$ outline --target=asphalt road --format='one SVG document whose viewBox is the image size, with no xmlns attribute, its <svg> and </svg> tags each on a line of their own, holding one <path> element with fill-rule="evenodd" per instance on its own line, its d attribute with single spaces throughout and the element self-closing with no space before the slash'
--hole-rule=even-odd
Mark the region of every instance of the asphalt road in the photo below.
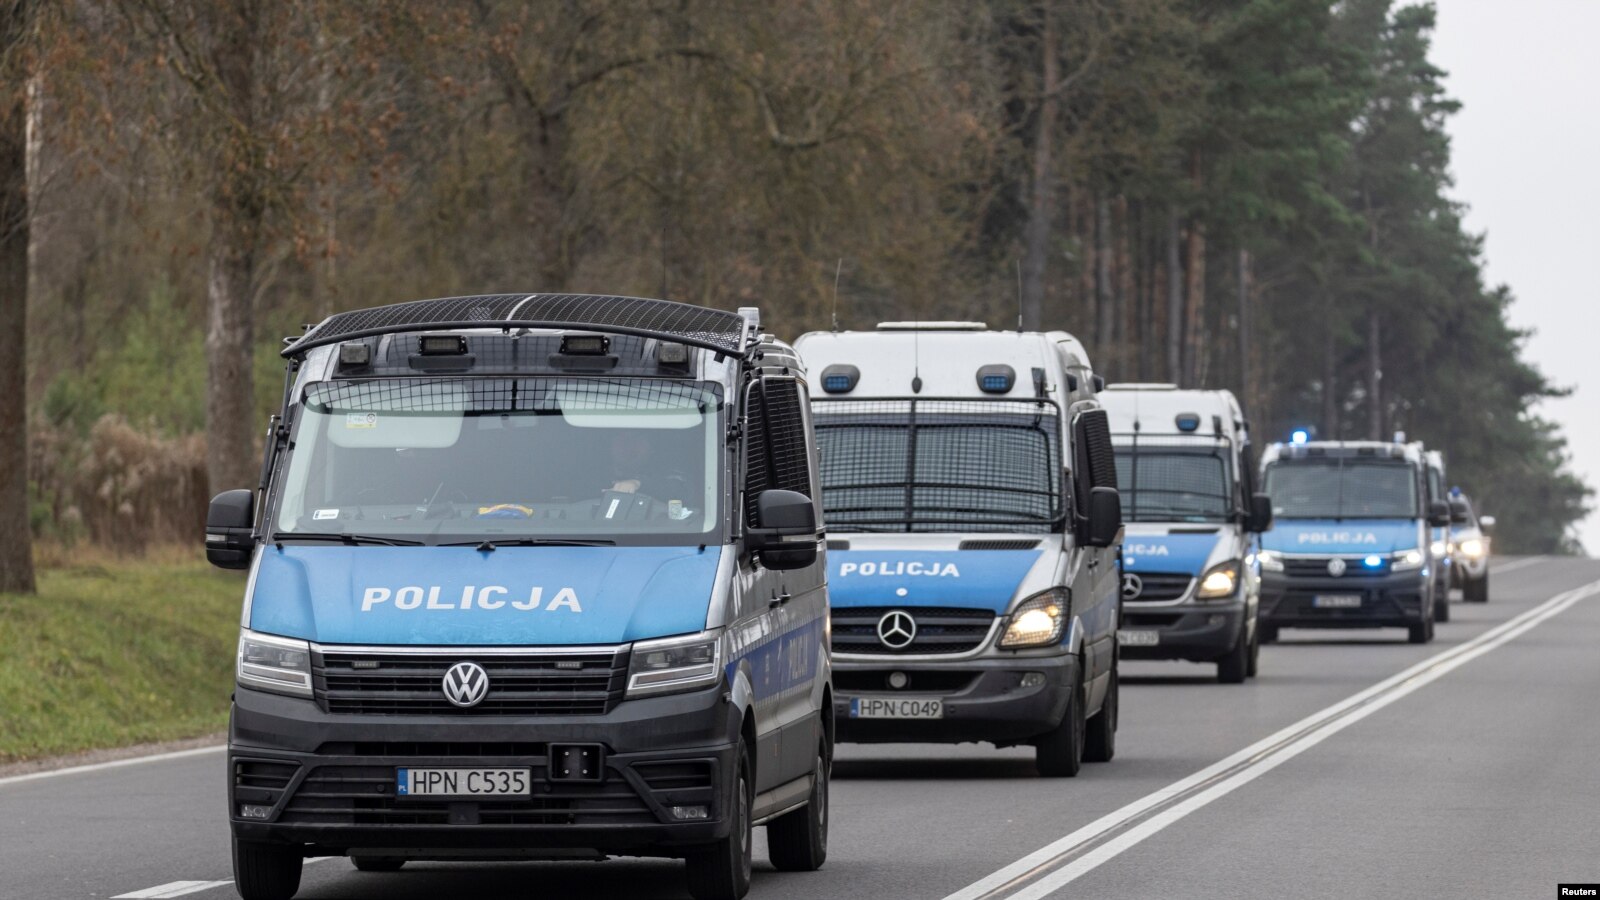
<svg viewBox="0 0 1600 900">
<path fill-rule="evenodd" d="M 1459 604 L 1431 646 L 1409 646 L 1402 632 L 1285 632 L 1284 644 L 1263 648 L 1260 679 L 1242 686 L 1218 685 L 1212 667 L 1181 663 L 1126 663 L 1118 758 L 1071 780 L 1038 779 L 1029 750 L 905 745 L 840 748 L 835 775 L 830 859 L 820 873 L 776 874 L 759 855 L 752 897 L 993 898 L 1074 897 L 1549 897 L 1560 881 L 1600 881 L 1600 560 L 1498 560 L 1489 605 Z M 184 757 L 0 784 L 0 899 L 185 896 L 207 900 L 232 896 L 221 753 L 204 752 Z M 671 862 L 411 864 L 398 873 L 359 873 L 343 858 L 308 862 L 301 898 L 685 897 L 680 865 Z"/>
</svg>

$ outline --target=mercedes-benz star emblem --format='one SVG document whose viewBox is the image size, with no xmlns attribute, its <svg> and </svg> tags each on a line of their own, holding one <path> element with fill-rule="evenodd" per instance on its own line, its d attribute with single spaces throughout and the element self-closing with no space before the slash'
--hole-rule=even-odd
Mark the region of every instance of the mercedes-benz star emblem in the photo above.
<svg viewBox="0 0 1600 900">
<path fill-rule="evenodd" d="M 489 681 L 487 674 L 481 666 L 472 662 L 461 662 L 451 667 L 446 673 L 442 681 L 442 686 L 446 699 L 456 707 L 469 708 L 475 706 L 483 700 L 488 691 Z"/>
<path fill-rule="evenodd" d="M 1347 566 L 1345 560 L 1336 557 L 1329 560 L 1327 566 L 1327 570 L 1330 576 L 1335 577 L 1340 577 L 1345 573 Z"/>
<path fill-rule="evenodd" d="M 880 641 L 887 649 L 900 650 L 910 646 L 915 639 L 917 628 L 915 621 L 910 614 L 902 610 L 893 610 L 880 617 L 877 627 L 877 634 Z"/>
<path fill-rule="evenodd" d="M 1143 586 L 1142 580 L 1137 574 L 1131 573 L 1125 573 L 1122 578 L 1121 593 L 1123 598 L 1128 600 L 1137 599 L 1142 593 Z"/>
</svg>

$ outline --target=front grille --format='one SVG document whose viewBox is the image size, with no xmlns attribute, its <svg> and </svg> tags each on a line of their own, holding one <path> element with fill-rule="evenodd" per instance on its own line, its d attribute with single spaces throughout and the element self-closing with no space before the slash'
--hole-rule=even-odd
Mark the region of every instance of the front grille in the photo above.
<svg viewBox="0 0 1600 900">
<path fill-rule="evenodd" d="M 896 688 L 889 683 L 889 678 L 893 670 L 833 671 L 834 688 L 842 693 L 899 692 L 953 694 L 967 689 L 980 677 L 980 673 L 968 671 L 934 670 L 924 671 L 903 671 L 908 680 L 904 687 Z"/>
<path fill-rule="evenodd" d="M 1291 577 L 1331 577 L 1328 567 L 1331 557 L 1285 557 L 1283 561 L 1285 574 Z M 1364 564 L 1364 557 L 1341 557 L 1346 563 L 1346 568 L 1340 577 L 1367 577 L 1387 574 L 1389 570 L 1388 560 L 1376 567 L 1369 567 Z"/>
<path fill-rule="evenodd" d="M 601 715 L 610 711 L 623 696 L 629 660 L 625 649 L 576 654 L 473 655 L 469 652 L 442 654 L 361 654 L 330 652 L 313 654 L 313 685 L 317 702 L 329 713 L 388 714 L 542 715 Z M 474 661 L 489 675 L 488 695 L 476 706 L 463 709 L 448 702 L 441 686 L 446 671 L 457 662 Z"/>
<path fill-rule="evenodd" d="M 298 766 L 290 763 L 263 761 L 239 758 L 234 761 L 234 796 L 237 802 L 274 807 L 298 770 Z"/>
<path fill-rule="evenodd" d="M 465 741 L 433 742 L 361 741 L 357 742 L 326 742 L 318 746 L 317 754 L 325 756 L 407 757 L 546 757 L 549 746 L 542 742 L 471 742 Z"/>
<path fill-rule="evenodd" d="M 1161 628 L 1170 627 L 1178 623 L 1186 613 L 1136 613 L 1128 612 L 1121 617 L 1121 626 L 1128 629 L 1149 628 Z"/>
<path fill-rule="evenodd" d="M 1141 584 L 1140 592 L 1134 596 L 1123 596 L 1126 601 L 1134 603 L 1170 601 L 1178 599 L 1187 593 L 1193 581 L 1193 575 L 1181 573 L 1148 573 L 1140 572 L 1136 574 Z"/>
<path fill-rule="evenodd" d="M 834 608 L 831 614 L 833 651 L 843 653 L 892 655 L 913 654 L 953 654 L 971 651 L 981 646 L 991 629 L 996 614 L 992 610 L 969 608 L 907 607 L 861 607 L 857 608 Z M 897 609 L 911 615 L 917 626 L 914 640 L 905 648 L 889 649 L 878 638 L 878 622 L 886 614 Z"/>
<path fill-rule="evenodd" d="M 530 798 L 410 800 L 395 796 L 396 768 L 392 766 L 321 766 L 311 771 L 291 797 L 279 818 L 281 823 L 328 825 L 434 825 L 467 824 L 502 825 L 637 824 L 659 821 L 648 805 L 624 779 L 616 778 L 597 784 L 567 783 L 552 784 L 544 779 L 544 760 L 533 767 L 533 794 Z"/>
</svg>

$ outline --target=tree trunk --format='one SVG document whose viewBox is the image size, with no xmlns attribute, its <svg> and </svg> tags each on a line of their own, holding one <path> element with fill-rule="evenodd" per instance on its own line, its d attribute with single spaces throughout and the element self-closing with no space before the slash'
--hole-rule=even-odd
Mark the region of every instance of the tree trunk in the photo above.
<svg viewBox="0 0 1600 900">
<path fill-rule="evenodd" d="M 1110 202 L 1103 196 L 1096 196 L 1093 213 L 1094 268 L 1094 310 L 1095 358 L 1102 360 L 1101 365 L 1107 365 L 1110 359 L 1113 340 L 1112 330 L 1115 313 L 1112 303 L 1112 253 L 1110 233 Z"/>
<path fill-rule="evenodd" d="M 0 336 L 0 428 L 0 592 L 34 593 L 35 588 L 29 510 L 26 357 L 30 215 L 27 182 L 27 134 L 26 101 L 20 78 L 6 78 L 0 85 L 4 93 L 0 111 Z M 0 3 L 0 57 L 13 64 L 29 32 L 31 4 Z"/>
<path fill-rule="evenodd" d="M 1040 330 L 1042 326 L 1044 279 L 1052 225 L 1054 184 L 1053 141 L 1056 129 L 1057 101 L 1050 89 L 1059 79 L 1055 33 L 1050 14 L 1046 11 L 1041 44 L 1042 78 L 1047 94 L 1040 107 L 1033 151 L 1029 216 L 1024 231 L 1024 250 L 1022 300 L 1023 330 Z"/>
<path fill-rule="evenodd" d="M 1195 387 L 1199 386 L 1203 347 L 1203 319 L 1205 280 L 1205 258 L 1206 246 L 1204 225 L 1196 218 L 1190 222 L 1186 235 L 1185 277 L 1187 282 L 1185 291 L 1184 386 Z"/>
<path fill-rule="evenodd" d="M 1182 350 L 1184 338 L 1183 303 L 1183 272 L 1181 258 L 1181 233 L 1178 215 L 1175 209 L 1169 212 L 1167 227 L 1167 257 L 1166 261 L 1168 310 L 1166 335 L 1167 347 L 1167 369 L 1169 381 L 1176 384 L 1182 382 Z"/>
<path fill-rule="evenodd" d="M 208 323 L 205 344 L 208 367 L 206 419 L 208 476 L 211 492 L 254 487 L 259 469 L 253 439 L 257 427 L 253 381 L 253 303 L 255 256 L 255 232 L 251 221 L 238 221 L 240 210 L 219 210 L 208 252 L 209 264 L 207 287 Z"/>
<path fill-rule="evenodd" d="M 1238 251 L 1236 262 L 1238 335 L 1239 375 L 1240 401 L 1248 412 L 1252 407 L 1254 398 L 1251 384 L 1250 355 L 1252 348 L 1250 337 L 1250 316 L 1249 301 L 1251 270 L 1249 252 L 1242 248 Z"/>
<path fill-rule="evenodd" d="M 1381 364 L 1380 325 L 1378 313 L 1375 309 L 1368 314 L 1368 354 L 1369 436 L 1371 440 L 1380 441 L 1385 440 L 1384 431 L 1385 418 L 1382 404 L 1381 385 L 1383 375 Z"/>
<path fill-rule="evenodd" d="M 1322 389 L 1322 429 L 1318 439 L 1329 440 L 1339 440 L 1338 418 L 1336 342 L 1333 329 L 1328 326 L 1325 334 Z"/>
</svg>

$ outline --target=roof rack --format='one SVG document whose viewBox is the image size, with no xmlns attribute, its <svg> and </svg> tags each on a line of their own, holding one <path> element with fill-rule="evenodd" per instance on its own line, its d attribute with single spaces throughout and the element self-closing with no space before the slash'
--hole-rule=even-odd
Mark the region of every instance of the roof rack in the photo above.
<svg viewBox="0 0 1600 900">
<path fill-rule="evenodd" d="M 664 300 L 605 295 L 517 293 L 430 299 L 339 313 L 324 320 L 280 351 L 283 357 L 293 357 L 315 347 L 368 336 L 436 329 L 486 328 L 519 328 L 582 329 L 668 340 L 706 349 L 720 354 L 743 355 L 751 343 L 750 321 L 739 313 L 717 310 Z"/>
</svg>

